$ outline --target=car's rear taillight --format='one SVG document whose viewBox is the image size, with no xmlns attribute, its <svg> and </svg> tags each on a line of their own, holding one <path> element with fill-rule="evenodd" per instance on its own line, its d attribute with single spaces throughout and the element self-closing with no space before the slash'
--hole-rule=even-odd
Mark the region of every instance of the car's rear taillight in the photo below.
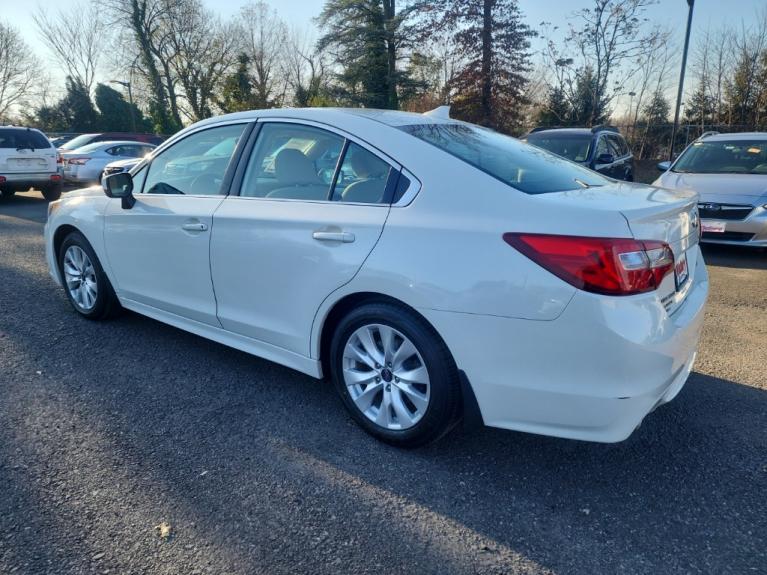
<svg viewBox="0 0 767 575">
<path fill-rule="evenodd" d="M 73 165 L 83 165 L 91 159 L 92 158 L 86 157 L 80 157 L 78 158 L 71 158 L 67 160 L 67 163 Z"/>
<path fill-rule="evenodd" d="M 59 164 L 63 164 L 63 159 L 61 155 L 62 154 L 57 153 L 56 156 L 56 163 Z"/>
<path fill-rule="evenodd" d="M 57 174 L 53 174 L 51 175 L 50 176 L 50 180 L 56 182 L 61 181 L 61 175 Z"/>
<path fill-rule="evenodd" d="M 0 184 L 5 183 L 6 181 L 6 177 L 2 176 L 0 176 Z"/>
<path fill-rule="evenodd" d="M 507 233 L 503 235 L 504 241 L 547 270 L 575 287 L 591 292 L 609 295 L 631 295 L 656 290 L 664 277 L 674 269 L 674 256 L 669 246 L 664 242 L 623 238 L 603 238 L 521 233 Z"/>
</svg>

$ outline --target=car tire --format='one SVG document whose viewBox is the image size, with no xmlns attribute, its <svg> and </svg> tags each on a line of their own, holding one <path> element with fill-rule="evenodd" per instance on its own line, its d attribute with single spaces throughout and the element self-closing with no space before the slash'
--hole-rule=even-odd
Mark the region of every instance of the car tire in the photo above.
<svg viewBox="0 0 767 575">
<path fill-rule="evenodd" d="M 399 447 L 413 448 L 436 441 L 447 433 L 458 423 L 461 410 L 461 391 L 457 367 L 447 347 L 435 330 L 419 315 L 406 307 L 386 302 L 364 304 L 349 313 L 337 324 L 331 343 L 329 355 L 330 375 L 346 407 L 356 422 L 369 433 L 380 440 Z M 364 379 L 368 383 L 355 383 Z"/>
<path fill-rule="evenodd" d="M 3 198 L 10 198 L 14 196 L 15 194 L 15 190 L 3 189 L 4 190 L 0 190 L 0 196 Z"/>
<path fill-rule="evenodd" d="M 71 232 L 64 240 L 61 245 L 57 256 L 60 275 L 66 296 L 72 306 L 79 314 L 88 319 L 97 320 L 103 320 L 115 316 L 122 309 L 111 285 L 93 249 L 85 237 L 79 232 Z M 79 274 L 79 279 L 74 279 Z"/>
<path fill-rule="evenodd" d="M 42 195 L 48 202 L 57 200 L 61 197 L 62 191 L 62 183 L 57 183 L 44 187 L 42 190 Z"/>
</svg>

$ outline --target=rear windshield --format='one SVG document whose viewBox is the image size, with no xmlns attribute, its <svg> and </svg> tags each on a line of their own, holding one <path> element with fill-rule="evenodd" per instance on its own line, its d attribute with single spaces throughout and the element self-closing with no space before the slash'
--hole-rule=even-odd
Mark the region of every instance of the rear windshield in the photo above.
<svg viewBox="0 0 767 575">
<path fill-rule="evenodd" d="M 673 172 L 696 173 L 716 173 L 767 174 L 767 141 L 761 140 L 735 140 L 729 141 L 695 142 L 683 153 L 673 167 Z"/>
<path fill-rule="evenodd" d="M 20 128 L 0 128 L 0 148 L 5 149 L 44 149 L 52 147 L 50 141 L 41 133 L 37 131 Z"/>
<path fill-rule="evenodd" d="M 435 146 L 516 189 L 529 194 L 538 194 L 570 190 L 585 187 L 606 185 L 609 180 L 592 171 L 556 156 L 546 151 L 484 128 L 465 123 L 447 123 L 441 124 L 402 125 L 399 129 Z"/>
<path fill-rule="evenodd" d="M 528 143 L 532 144 L 575 162 L 586 162 L 588 158 L 593 138 L 589 135 L 583 134 L 553 133 L 549 132 L 539 132 L 528 135 L 526 139 Z"/>
<path fill-rule="evenodd" d="M 66 150 L 75 150 L 83 146 L 92 142 L 98 135 L 92 134 L 84 134 L 79 136 L 78 136 L 62 145 L 59 149 Z"/>
</svg>

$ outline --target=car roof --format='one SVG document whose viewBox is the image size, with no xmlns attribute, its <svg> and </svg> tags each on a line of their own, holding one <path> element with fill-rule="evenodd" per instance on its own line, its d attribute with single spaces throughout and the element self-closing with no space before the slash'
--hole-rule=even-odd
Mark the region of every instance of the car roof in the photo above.
<svg viewBox="0 0 767 575">
<path fill-rule="evenodd" d="M 261 118 L 279 117 L 331 122 L 346 117 L 352 116 L 364 118 L 394 127 L 417 124 L 460 123 L 458 120 L 435 117 L 417 113 L 391 110 L 370 109 L 362 108 L 277 108 L 239 112 L 217 116 L 204 120 L 192 125 L 199 126 L 237 120 L 253 120 Z"/>
<path fill-rule="evenodd" d="M 728 133 L 712 134 L 702 139 L 707 142 L 712 141 L 727 141 L 750 140 L 763 140 L 767 141 L 767 132 L 744 132 L 740 133 Z"/>
</svg>

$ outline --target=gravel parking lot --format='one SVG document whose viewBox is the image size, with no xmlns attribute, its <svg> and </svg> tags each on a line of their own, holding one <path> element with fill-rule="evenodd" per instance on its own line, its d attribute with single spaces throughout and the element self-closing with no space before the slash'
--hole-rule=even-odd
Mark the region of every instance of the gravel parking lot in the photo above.
<svg viewBox="0 0 767 575">
<path fill-rule="evenodd" d="M 375 442 L 351 422 L 330 385 L 131 313 L 104 324 L 80 319 L 46 273 L 41 232 L 47 205 L 37 194 L 28 193 L 0 203 L 0 573 L 226 574 L 283 573 L 737 573 L 767 573 L 767 253 L 705 248 L 713 286 L 697 368 L 677 400 L 655 411 L 628 441 L 613 445 L 589 444 L 490 429 L 466 430 L 425 449 L 404 452 Z M 161 537 L 156 525 L 169 524 L 170 537 Z"/>
</svg>

